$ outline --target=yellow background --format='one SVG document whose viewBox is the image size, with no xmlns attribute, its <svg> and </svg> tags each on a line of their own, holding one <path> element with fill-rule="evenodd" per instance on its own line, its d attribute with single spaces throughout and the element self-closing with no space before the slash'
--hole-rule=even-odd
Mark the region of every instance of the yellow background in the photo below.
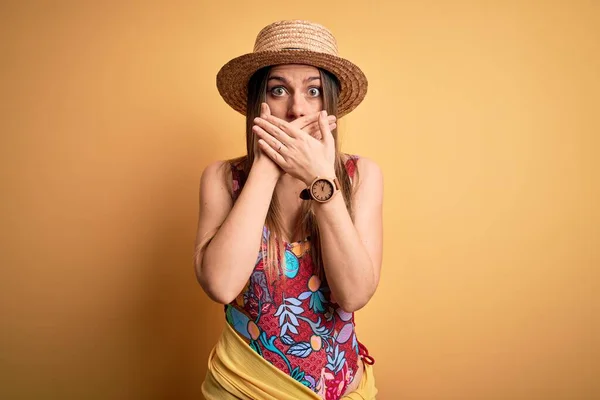
<svg viewBox="0 0 600 400">
<path fill-rule="evenodd" d="M 377 160 L 385 175 L 385 243 L 381 286 L 368 306 L 356 314 L 359 335 L 374 357 L 380 399 L 600 399 L 598 330 L 599 246 L 598 179 L 600 64 L 600 1 L 431 1 L 178 2 L 4 1 L 0 7 L 1 247 L 0 397 L 4 399 L 199 399 L 208 353 L 224 323 L 222 307 L 209 301 L 195 281 L 192 264 L 200 173 L 209 162 L 241 155 L 244 147 L 244 120 L 221 100 L 215 86 L 216 71 L 231 58 L 249 51 L 260 28 L 277 19 L 302 18 L 323 23 L 337 36 L 341 53 L 361 66 L 371 82 L 365 102 L 341 123 L 343 149 Z"/>
</svg>

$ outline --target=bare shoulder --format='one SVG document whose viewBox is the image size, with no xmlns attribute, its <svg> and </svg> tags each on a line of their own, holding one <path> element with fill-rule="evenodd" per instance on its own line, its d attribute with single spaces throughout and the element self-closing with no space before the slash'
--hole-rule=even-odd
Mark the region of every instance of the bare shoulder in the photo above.
<svg viewBox="0 0 600 400">
<path fill-rule="evenodd" d="M 218 180 L 222 178 L 226 177 L 226 172 L 229 161 L 219 160 L 213 162 L 206 166 L 202 173 L 202 180 Z"/>
<path fill-rule="evenodd" d="M 231 193 L 231 170 L 229 161 L 215 161 L 206 166 L 202 174 L 200 182 L 198 231 L 196 240 L 197 250 L 202 249 L 212 238 L 227 216 L 233 205 Z"/>
<path fill-rule="evenodd" d="M 358 156 L 357 163 L 357 168 L 360 174 L 369 175 L 372 177 L 382 176 L 382 172 L 380 167 L 375 161 L 371 159 L 366 157 Z"/>
<path fill-rule="evenodd" d="M 383 188 L 383 174 L 379 165 L 373 160 L 366 157 L 356 155 L 348 156 L 347 160 L 351 159 L 355 159 L 356 171 L 357 169 L 356 189 L 359 190 L 362 186 L 366 186 L 370 189 L 379 188 Z"/>
<path fill-rule="evenodd" d="M 230 195 L 232 192 L 232 175 L 231 170 L 232 164 L 232 160 L 218 160 L 220 161 L 215 161 L 206 166 L 201 176 L 200 189 L 202 191 L 227 191 Z"/>
</svg>

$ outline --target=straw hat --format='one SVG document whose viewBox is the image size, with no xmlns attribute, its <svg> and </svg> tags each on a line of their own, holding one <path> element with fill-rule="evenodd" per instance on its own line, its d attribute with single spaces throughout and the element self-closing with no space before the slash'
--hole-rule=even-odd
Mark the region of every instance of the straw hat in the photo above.
<svg viewBox="0 0 600 400">
<path fill-rule="evenodd" d="M 275 22 L 262 29 L 256 39 L 253 52 L 233 59 L 223 66 L 217 74 L 217 87 L 221 96 L 231 107 L 242 114 L 246 115 L 247 85 L 250 78 L 257 70 L 267 66 L 286 64 L 305 64 L 324 69 L 336 76 L 340 83 L 340 93 L 338 105 L 338 117 L 345 115 L 357 107 L 366 95 L 368 82 L 364 74 L 354 63 L 338 56 L 337 43 L 331 32 L 325 27 L 308 21 L 296 20 Z"/>
</svg>

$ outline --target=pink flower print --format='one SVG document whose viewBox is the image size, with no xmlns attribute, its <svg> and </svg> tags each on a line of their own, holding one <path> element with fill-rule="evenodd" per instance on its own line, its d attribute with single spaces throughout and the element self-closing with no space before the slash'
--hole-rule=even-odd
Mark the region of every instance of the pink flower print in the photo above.
<svg viewBox="0 0 600 400">
<path fill-rule="evenodd" d="M 326 368 L 322 369 L 320 378 L 317 383 L 316 388 L 316 393 L 322 398 L 326 400 L 338 400 L 343 392 L 346 386 L 351 373 L 346 363 L 345 362 L 342 368 L 335 376 L 331 371 Z"/>
</svg>

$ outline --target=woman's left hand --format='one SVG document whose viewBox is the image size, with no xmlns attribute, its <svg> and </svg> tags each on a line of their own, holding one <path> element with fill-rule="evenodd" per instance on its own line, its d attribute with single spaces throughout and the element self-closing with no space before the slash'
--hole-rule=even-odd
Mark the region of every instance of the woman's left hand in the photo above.
<svg viewBox="0 0 600 400">
<path fill-rule="evenodd" d="M 294 124 L 295 121 L 287 122 L 270 114 L 266 119 L 258 118 L 254 120 L 255 125 L 253 129 L 260 139 L 258 143 L 262 150 L 266 154 L 286 172 L 309 185 L 317 176 L 330 178 L 335 177 L 335 142 L 329 126 L 328 117 L 326 111 L 320 111 L 318 118 L 318 123 L 321 136 L 320 140 L 313 137 Z"/>
</svg>

